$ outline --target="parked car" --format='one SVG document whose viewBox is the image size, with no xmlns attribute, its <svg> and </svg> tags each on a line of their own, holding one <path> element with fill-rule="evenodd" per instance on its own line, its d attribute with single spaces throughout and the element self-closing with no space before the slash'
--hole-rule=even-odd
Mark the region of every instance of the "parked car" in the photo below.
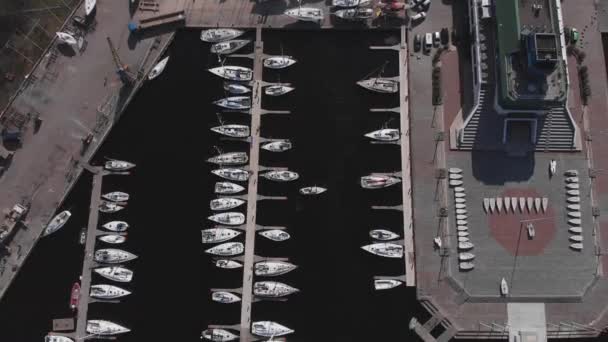
<svg viewBox="0 0 608 342">
<path fill-rule="evenodd" d="M 440 44 L 440 33 L 438 32 L 434 32 L 433 35 L 433 46 L 438 47 Z"/>
<path fill-rule="evenodd" d="M 570 34 L 570 40 L 571 44 L 575 45 L 578 41 L 580 37 L 578 30 L 576 28 L 572 28 Z"/>
<path fill-rule="evenodd" d="M 425 38 L 424 45 L 425 51 L 430 51 L 432 46 L 432 35 L 431 33 L 427 33 L 425 34 Z"/>
<path fill-rule="evenodd" d="M 446 28 L 442 28 L 440 32 L 441 38 L 441 43 L 444 45 L 448 45 L 449 43 L 449 30 Z"/>
<path fill-rule="evenodd" d="M 414 51 L 420 51 L 422 43 L 422 39 L 420 35 L 421 34 L 416 34 L 414 38 Z"/>
</svg>

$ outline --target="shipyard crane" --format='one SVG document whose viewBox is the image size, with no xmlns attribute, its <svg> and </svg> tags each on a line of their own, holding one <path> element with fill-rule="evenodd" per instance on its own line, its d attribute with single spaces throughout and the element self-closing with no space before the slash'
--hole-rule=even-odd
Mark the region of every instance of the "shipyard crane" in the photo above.
<svg viewBox="0 0 608 342">
<path fill-rule="evenodd" d="M 112 55 L 115 64 L 117 69 L 117 72 L 123 84 L 128 85 L 132 84 L 135 79 L 136 79 L 135 75 L 131 73 L 128 69 L 128 64 L 123 64 L 109 36 L 107 39 Z"/>
</svg>

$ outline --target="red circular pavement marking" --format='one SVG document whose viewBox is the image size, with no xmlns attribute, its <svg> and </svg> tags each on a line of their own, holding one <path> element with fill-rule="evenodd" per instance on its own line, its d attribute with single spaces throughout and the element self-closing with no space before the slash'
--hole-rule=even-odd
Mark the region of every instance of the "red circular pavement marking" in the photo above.
<svg viewBox="0 0 608 342">
<path fill-rule="evenodd" d="M 552 207 L 552 203 L 550 201 L 547 210 L 544 214 L 542 210 L 537 214 L 533 207 L 531 214 L 526 210 L 520 213 L 518 208 L 514 214 L 512 209 L 506 214 L 504 206 L 500 213 L 495 212 L 492 214 L 488 213 L 487 218 L 492 237 L 512 255 L 527 256 L 537 255 L 541 254 L 549 243 L 555 236 L 556 224 L 555 212 Z M 519 197 L 533 197 L 531 198 L 543 197 L 535 189 L 529 188 L 520 188 L 516 189 L 507 189 L 498 196 L 503 197 L 517 197 L 519 202 Z M 535 237 L 531 240 L 528 239 L 528 235 L 525 226 L 526 223 L 521 224 L 521 220 L 539 219 L 542 218 L 548 218 L 545 220 L 534 221 Z"/>
</svg>

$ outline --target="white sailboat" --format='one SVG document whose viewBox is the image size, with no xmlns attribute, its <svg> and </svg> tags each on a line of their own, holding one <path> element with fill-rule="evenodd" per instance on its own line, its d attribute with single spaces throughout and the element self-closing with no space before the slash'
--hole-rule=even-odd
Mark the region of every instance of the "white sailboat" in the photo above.
<svg viewBox="0 0 608 342">
<path fill-rule="evenodd" d="M 201 337 L 208 340 L 216 342 L 226 342 L 235 340 L 240 337 L 227 330 L 218 328 L 214 328 L 212 329 L 207 329 L 202 332 Z"/>
<path fill-rule="evenodd" d="M 57 231 L 64 226 L 71 216 L 71 212 L 66 210 L 61 212 L 52 219 L 49 223 L 45 229 L 43 233 L 43 236 L 47 236 Z"/>
<path fill-rule="evenodd" d="M 230 292 L 226 291 L 218 291 L 212 293 L 212 299 L 213 301 L 226 304 L 240 302 L 241 300 L 242 299 L 238 296 Z"/>
<path fill-rule="evenodd" d="M 119 266 L 108 266 L 94 269 L 94 272 L 108 279 L 119 282 L 131 282 L 133 275 L 133 271 L 123 267 Z"/>
<path fill-rule="evenodd" d="M 102 199 L 103 198 L 110 201 L 117 202 L 124 202 L 129 200 L 129 194 L 124 192 L 119 191 L 116 191 L 108 193 L 102 195 Z"/>
<path fill-rule="evenodd" d="M 99 240 L 106 243 L 111 244 L 120 244 L 125 242 L 126 240 L 126 236 L 115 234 L 109 234 L 107 235 L 103 235 L 98 237 Z"/>
<path fill-rule="evenodd" d="M 400 133 L 399 129 L 396 129 L 384 128 L 379 130 L 378 130 L 365 134 L 366 137 L 376 140 L 381 141 L 389 141 L 387 142 L 398 141 L 400 138 Z"/>
<path fill-rule="evenodd" d="M 213 127 L 212 126 L 211 131 L 227 136 L 237 138 L 244 138 L 249 137 L 250 133 L 250 129 L 247 125 L 233 124 L 227 124 L 229 125 L 224 125 Z"/>
<path fill-rule="evenodd" d="M 124 206 L 118 204 L 114 202 L 105 201 L 101 201 L 101 203 L 99 207 L 99 211 L 105 213 L 114 213 L 124 209 Z"/>
<path fill-rule="evenodd" d="M 265 173 L 261 175 L 263 177 L 269 180 L 280 182 L 285 182 L 297 180 L 299 178 L 299 174 L 293 171 L 283 170 L 274 170 Z"/>
<path fill-rule="evenodd" d="M 332 0 L 332 6 L 341 7 L 363 7 L 368 5 L 371 4 L 371 0 Z"/>
<path fill-rule="evenodd" d="M 296 88 L 283 84 L 273 84 L 275 85 L 271 85 L 264 88 L 264 93 L 269 96 L 280 96 L 288 93 L 294 90 Z"/>
<path fill-rule="evenodd" d="M 384 93 L 397 93 L 399 90 L 399 82 L 393 79 L 389 78 L 375 77 L 377 78 L 373 78 L 362 80 L 357 82 L 358 85 L 364 88 L 375 92 Z"/>
<path fill-rule="evenodd" d="M 152 80 L 159 76 L 164 70 L 168 62 L 169 58 L 169 56 L 167 56 L 155 65 L 152 69 L 148 75 L 148 80 Z"/>
<path fill-rule="evenodd" d="M 274 261 L 270 260 L 266 261 L 257 262 L 254 267 L 254 272 L 256 276 L 276 276 L 280 275 L 285 274 L 297 268 L 297 266 L 288 262 L 284 261 Z"/>
<path fill-rule="evenodd" d="M 251 90 L 249 87 L 239 84 L 227 82 L 225 82 L 224 85 L 224 90 L 232 94 L 238 94 L 236 95 L 246 94 L 251 92 Z"/>
<path fill-rule="evenodd" d="M 394 288 L 402 284 L 403 284 L 403 282 L 395 279 L 375 279 L 374 282 L 374 289 L 379 291 L 380 290 L 386 290 Z"/>
<path fill-rule="evenodd" d="M 123 221 L 110 221 L 101 226 L 109 231 L 122 232 L 126 231 L 128 229 L 129 225 L 127 222 Z"/>
<path fill-rule="evenodd" d="M 65 336 L 48 334 L 50 335 L 48 335 L 45 336 L 45 342 L 74 342 L 74 340 Z"/>
<path fill-rule="evenodd" d="M 234 226 L 241 225 L 245 222 L 245 214 L 238 212 L 224 212 L 209 216 L 208 219 L 219 224 L 228 225 Z"/>
<path fill-rule="evenodd" d="M 252 323 L 251 332 L 255 335 L 266 337 L 277 337 L 286 335 L 295 332 L 293 330 L 273 321 L 257 321 Z"/>
<path fill-rule="evenodd" d="M 214 188 L 214 192 L 218 194 L 235 194 L 243 191 L 246 189 L 242 186 L 234 183 L 228 182 L 216 182 Z"/>
<path fill-rule="evenodd" d="M 292 144 L 289 139 L 284 139 L 282 140 L 278 140 L 265 143 L 261 146 L 262 149 L 273 152 L 281 152 L 286 151 L 292 148 Z"/>
<path fill-rule="evenodd" d="M 88 320 L 87 322 L 86 331 L 90 334 L 97 335 L 108 336 L 126 333 L 131 330 L 120 325 L 109 321 L 103 320 Z"/>
<path fill-rule="evenodd" d="M 312 186 L 308 187 L 304 187 L 300 189 L 299 188 L 299 193 L 303 195 L 316 195 L 321 194 L 327 191 L 327 189 L 322 187 L 316 186 Z"/>
<path fill-rule="evenodd" d="M 387 241 L 396 239 L 400 237 L 399 235 L 395 233 L 388 230 L 382 229 L 376 229 L 369 232 L 370 237 L 377 240 L 383 241 Z"/>
<path fill-rule="evenodd" d="M 220 198 L 211 200 L 210 203 L 210 209 L 214 211 L 223 210 L 227 210 L 235 208 L 240 206 L 245 203 L 245 201 L 241 199 L 235 198 L 230 198 L 224 197 L 226 198 Z"/>
<path fill-rule="evenodd" d="M 299 7 L 297 8 L 289 9 L 284 12 L 284 14 L 292 18 L 300 21 L 319 22 L 319 23 L 323 20 L 324 16 L 322 9 L 309 7 Z"/>
<path fill-rule="evenodd" d="M 228 153 L 223 153 L 207 159 L 207 162 L 220 165 L 240 165 L 248 163 L 248 156 L 246 152 L 230 152 Z"/>
<path fill-rule="evenodd" d="M 247 181 L 250 175 L 248 171 L 242 169 L 232 168 L 223 168 L 219 169 L 211 170 L 211 173 L 217 176 L 228 180 L 235 181 Z"/>
<path fill-rule="evenodd" d="M 105 249 L 100 249 L 94 252 L 94 260 L 100 263 L 111 264 L 127 262 L 133 260 L 137 258 L 137 256 L 129 252 L 118 249 L 109 248 Z"/>
<path fill-rule="evenodd" d="M 91 14 L 95 8 L 96 6 L 96 0 L 85 0 L 85 15 L 87 16 Z"/>
<path fill-rule="evenodd" d="M 369 8 L 351 8 L 345 9 L 338 10 L 332 13 L 332 14 L 341 19 L 345 20 L 354 21 L 371 19 L 374 15 L 373 9 Z"/>
<path fill-rule="evenodd" d="M 507 283 L 505 279 L 506 278 L 502 278 L 500 284 L 500 291 L 502 296 L 508 296 L 509 292 L 509 288 Z"/>
<path fill-rule="evenodd" d="M 272 69 L 282 69 L 290 66 L 296 63 L 297 61 L 291 56 L 279 55 L 281 56 L 271 56 L 264 59 L 263 63 L 264 67 Z"/>
<path fill-rule="evenodd" d="M 270 240 L 277 242 L 281 242 L 289 239 L 290 238 L 290 234 L 282 230 L 276 229 L 274 229 L 270 230 L 266 230 L 258 233 L 260 235 Z"/>
<path fill-rule="evenodd" d="M 225 259 L 219 259 L 214 262 L 216 267 L 226 269 L 234 269 L 242 267 L 243 265 L 239 262 L 233 260 Z"/>
<path fill-rule="evenodd" d="M 129 291 L 113 285 L 103 284 L 98 284 L 96 285 L 91 285 L 90 292 L 90 296 L 94 298 L 101 299 L 110 300 L 119 298 L 124 297 L 132 293 Z"/>
<path fill-rule="evenodd" d="M 62 32 L 56 32 L 56 35 L 60 43 L 64 43 L 72 46 L 76 46 L 77 44 L 77 40 L 70 34 Z"/>
<path fill-rule="evenodd" d="M 201 33 L 200 39 L 205 42 L 215 43 L 232 39 L 236 38 L 244 34 L 244 31 L 235 29 L 227 28 L 217 28 L 213 29 L 203 30 Z"/>
<path fill-rule="evenodd" d="M 403 246 L 398 244 L 390 243 L 375 243 L 373 244 L 367 245 L 360 247 L 364 250 L 368 252 L 379 256 L 391 258 L 403 258 Z"/>
<path fill-rule="evenodd" d="M 104 166 L 107 170 L 114 171 L 126 171 L 136 166 L 135 164 L 130 162 L 118 160 L 108 160 L 110 161 L 106 161 Z"/>
<path fill-rule="evenodd" d="M 370 175 L 361 177 L 361 187 L 367 189 L 376 189 L 388 187 L 401 182 L 400 178 L 388 175 Z"/>
<path fill-rule="evenodd" d="M 233 96 L 231 97 L 224 98 L 214 101 L 213 103 L 218 106 L 228 109 L 237 110 L 246 110 L 251 108 L 251 98 L 248 96 Z"/>
<path fill-rule="evenodd" d="M 218 243 L 227 241 L 236 237 L 242 233 L 239 231 L 227 228 L 212 228 L 208 229 L 201 230 L 202 236 L 202 244 L 211 243 Z"/>
<path fill-rule="evenodd" d="M 259 281 L 254 283 L 253 294 L 260 297 L 264 297 L 277 298 L 287 296 L 291 294 L 295 293 L 299 291 L 298 289 L 283 283 L 274 281 Z"/>
<path fill-rule="evenodd" d="M 222 256 L 232 256 L 237 255 L 243 253 L 244 249 L 243 243 L 239 242 L 227 242 L 205 250 L 205 253 Z"/>
<path fill-rule="evenodd" d="M 216 43 L 212 45 L 210 49 L 211 53 L 218 54 L 230 54 L 235 52 L 242 48 L 251 42 L 251 40 L 238 39 L 236 40 L 232 40 L 221 42 Z"/>
<path fill-rule="evenodd" d="M 228 80 L 235 81 L 251 81 L 253 77 L 253 73 L 252 69 L 246 67 L 236 66 L 221 66 L 219 67 L 212 68 L 208 70 L 208 71 L 218 76 Z"/>
</svg>

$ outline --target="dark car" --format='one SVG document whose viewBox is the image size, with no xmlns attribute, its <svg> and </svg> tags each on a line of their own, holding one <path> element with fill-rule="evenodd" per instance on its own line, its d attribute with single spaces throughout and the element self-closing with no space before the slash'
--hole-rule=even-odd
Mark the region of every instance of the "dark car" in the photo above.
<svg viewBox="0 0 608 342">
<path fill-rule="evenodd" d="M 422 38 L 421 37 L 419 34 L 416 34 L 414 38 L 414 49 L 415 51 L 419 51 L 421 47 Z"/>
</svg>

